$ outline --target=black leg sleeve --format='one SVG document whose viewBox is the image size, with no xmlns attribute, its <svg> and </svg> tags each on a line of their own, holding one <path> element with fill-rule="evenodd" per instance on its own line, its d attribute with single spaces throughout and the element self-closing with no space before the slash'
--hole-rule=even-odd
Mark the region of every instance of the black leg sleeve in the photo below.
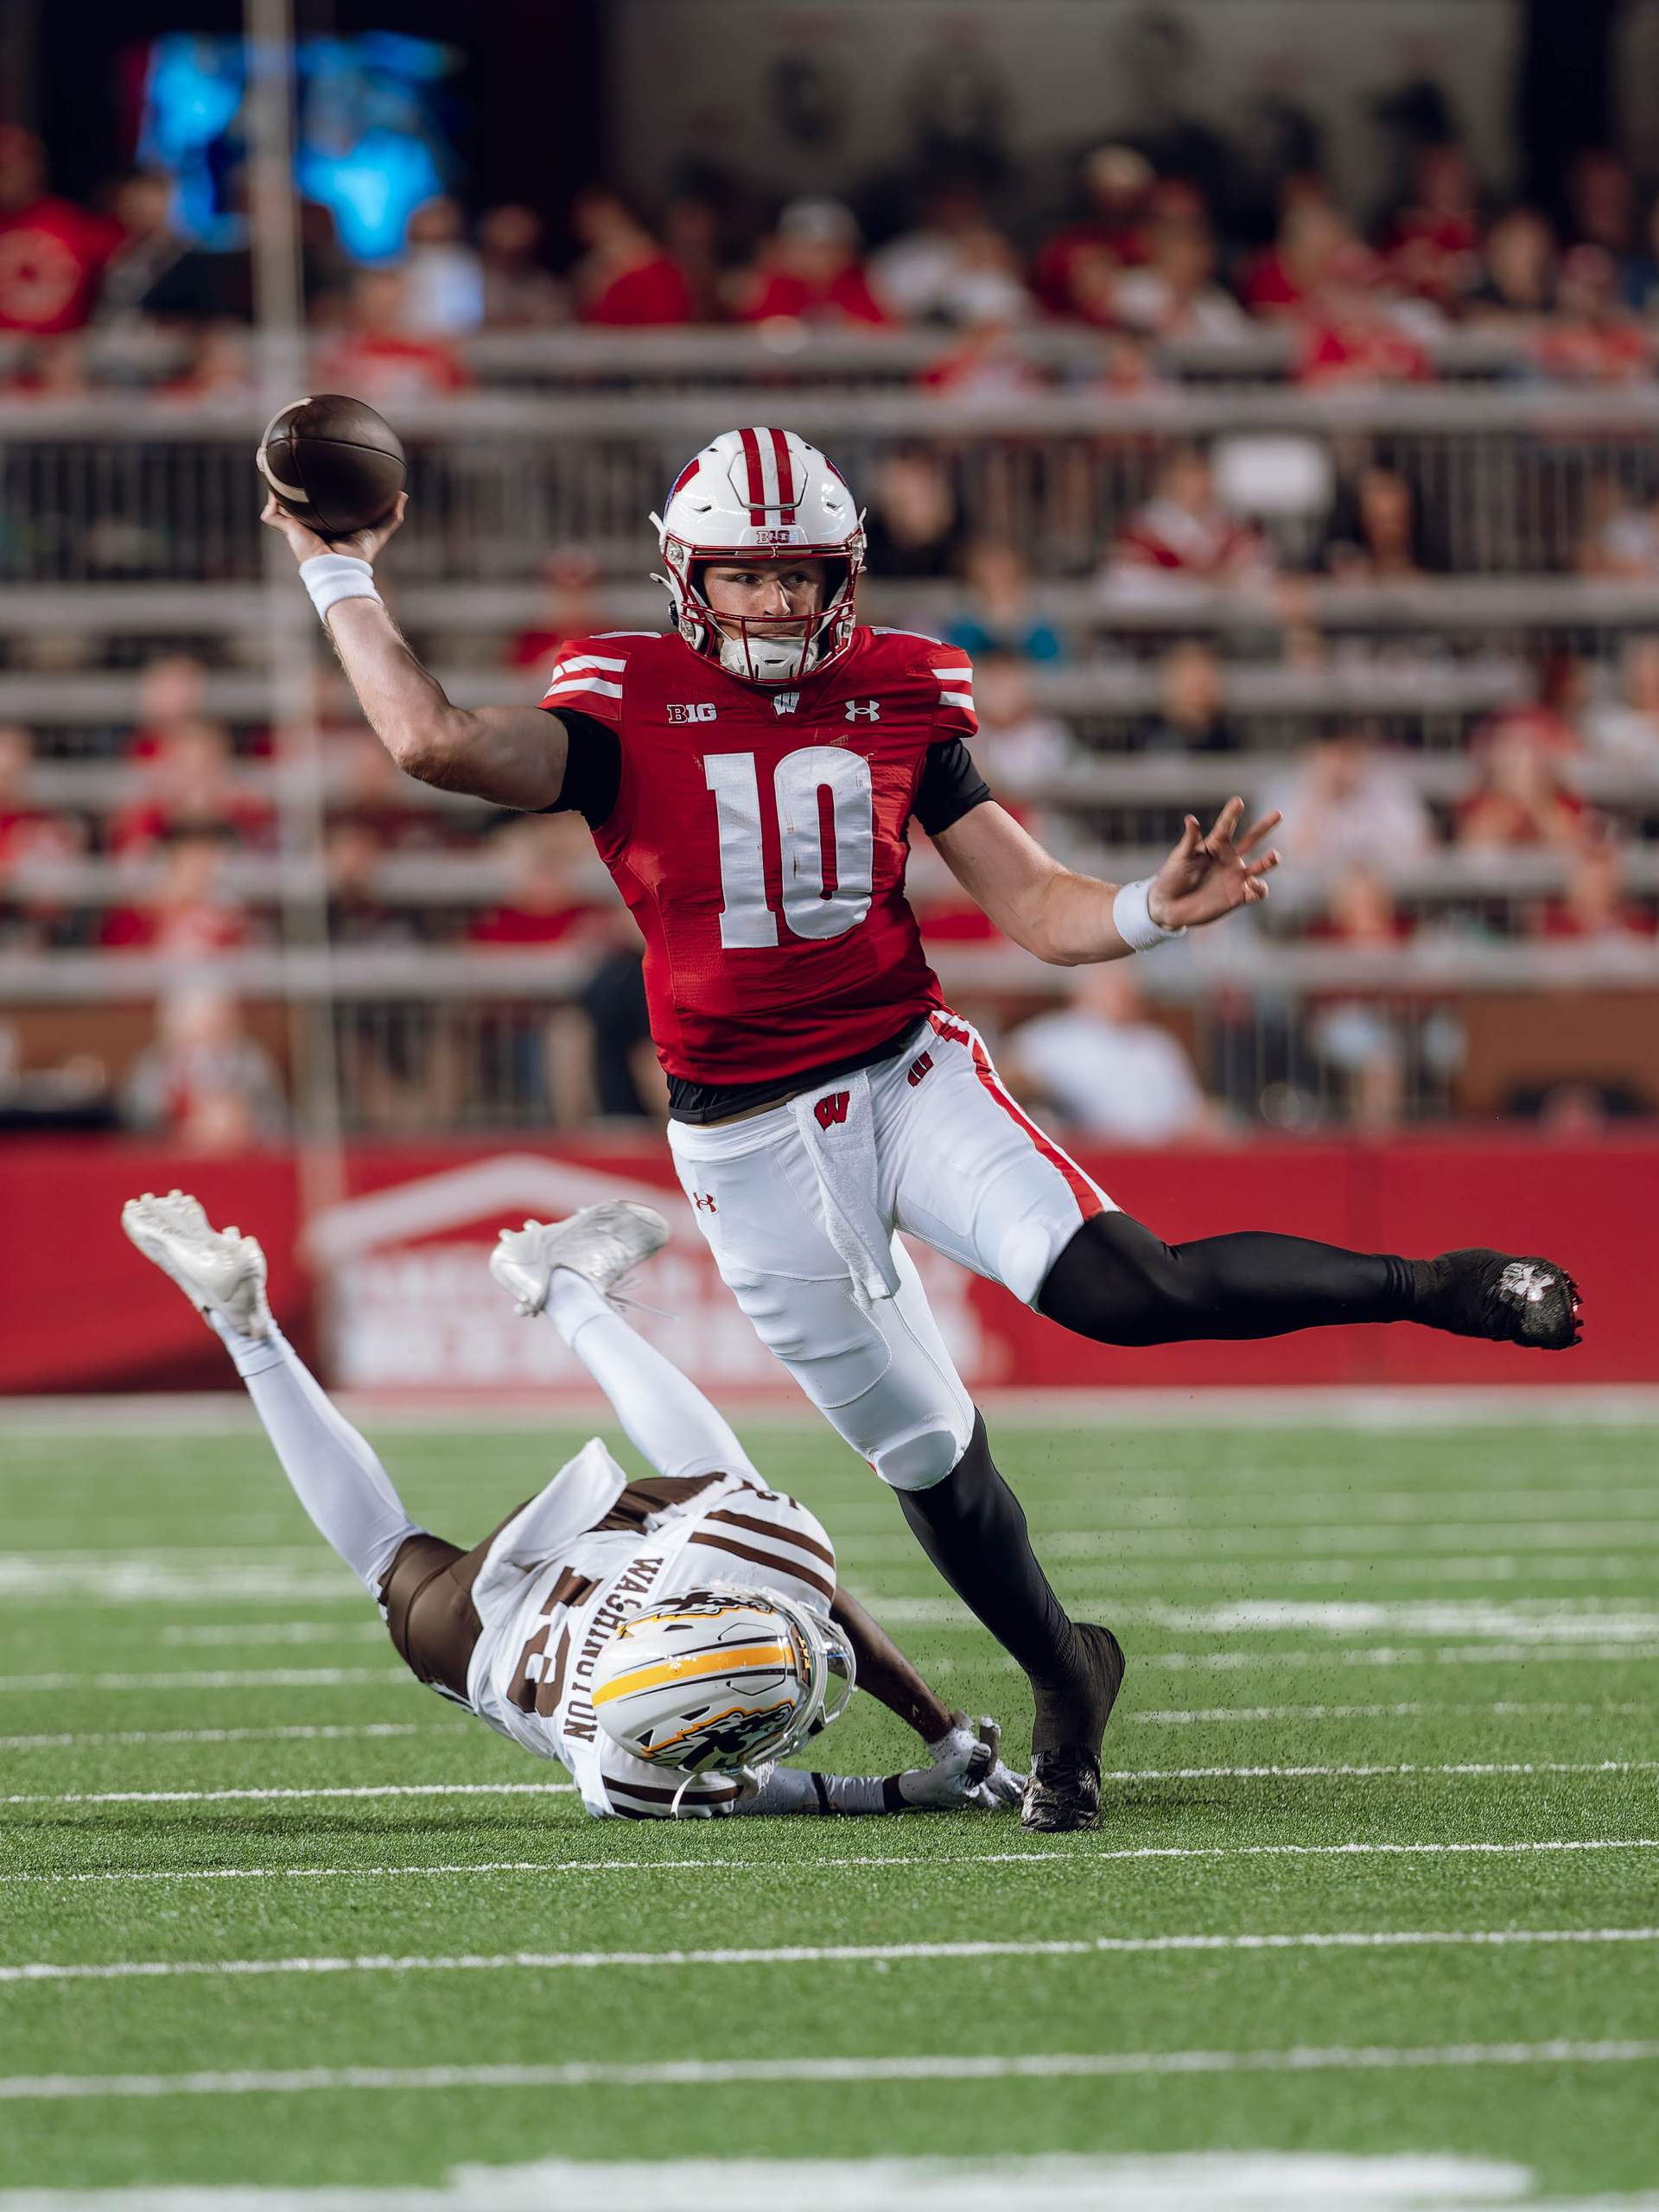
<svg viewBox="0 0 1659 2212">
<path fill-rule="evenodd" d="M 983 1418 L 976 1414 L 972 1439 L 957 1466 L 943 1480 L 927 1490 L 896 1491 L 906 1520 L 941 1577 L 1033 1681 L 1040 1734 L 1046 1713 L 1061 1700 L 1049 1732 L 1055 1742 L 1066 1740 L 1068 1714 L 1063 1700 L 1081 1670 L 1076 1631 L 1034 1555 L 1020 1503 L 991 1460 Z"/>
<path fill-rule="evenodd" d="M 1204 1338 L 1243 1339 L 1270 1337 L 1313 1326 L 1413 1319 L 1429 1267 L 1394 1255 L 1361 1254 L 1312 1241 L 1266 1232 L 1236 1232 L 1171 1247 L 1122 1213 L 1102 1213 L 1086 1222 L 1061 1254 L 1040 1287 L 1035 1304 L 1045 1317 L 1096 1341 L 1135 1347 Z"/>
</svg>

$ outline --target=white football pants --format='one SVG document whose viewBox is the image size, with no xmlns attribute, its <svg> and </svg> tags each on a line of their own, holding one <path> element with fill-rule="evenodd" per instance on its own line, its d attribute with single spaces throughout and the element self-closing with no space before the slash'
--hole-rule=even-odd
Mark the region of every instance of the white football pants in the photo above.
<svg viewBox="0 0 1659 2212">
<path fill-rule="evenodd" d="M 671 1121 L 668 1136 L 680 1179 L 721 1274 L 762 1339 L 843 1437 L 894 1488 L 925 1490 L 953 1470 L 972 1435 L 973 1406 L 928 1307 L 916 1269 L 895 1232 L 912 1236 L 1031 1304 L 1053 1263 L 1084 1220 L 1114 1204 L 1009 1098 L 976 1032 L 954 1014 L 931 1014 L 898 1056 L 747 1118 L 708 1128 Z"/>
</svg>

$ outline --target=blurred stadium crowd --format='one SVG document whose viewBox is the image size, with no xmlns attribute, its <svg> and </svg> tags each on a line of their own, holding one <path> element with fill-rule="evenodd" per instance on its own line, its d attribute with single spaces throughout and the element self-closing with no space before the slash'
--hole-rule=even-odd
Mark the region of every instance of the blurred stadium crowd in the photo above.
<svg viewBox="0 0 1659 2212">
<path fill-rule="evenodd" d="M 827 197 L 766 209 L 736 184 L 708 182 L 648 213 L 595 186 L 575 199 L 561 266 L 533 211 L 429 200 L 395 261 L 353 266 L 318 207 L 302 210 L 314 387 L 359 393 L 409 430 L 416 485 L 410 528 L 385 569 L 404 626 L 461 700 L 529 696 L 563 639 L 658 616 L 643 519 L 682 453 L 731 421 L 788 419 L 832 448 L 869 507 L 871 613 L 958 642 L 979 665 L 980 763 L 996 792 L 1065 856 L 1127 874 L 1235 789 L 1285 810 L 1287 871 L 1265 916 L 1153 962 L 1067 981 L 1002 947 L 924 844 L 912 881 L 948 991 L 1000 1036 L 1016 1079 L 1063 1121 L 1128 1143 L 1245 1132 L 1254 1122 L 1382 1129 L 1456 1112 L 1527 1113 L 1573 1127 L 1659 1108 L 1659 1075 L 1630 1037 L 1659 979 L 1659 211 L 1616 153 L 1581 156 L 1556 215 L 1490 203 L 1458 143 L 1423 144 L 1403 202 L 1363 224 L 1306 169 L 1247 219 L 1205 176 L 1108 145 L 1083 163 L 1069 219 L 1028 236 L 964 176 L 927 178 L 880 224 Z M 40 143 L 6 127 L 0 145 L 0 1103 L 12 1122 L 149 1127 L 207 1152 L 279 1138 L 290 1125 L 294 820 L 264 677 L 247 435 L 254 397 L 250 257 L 179 235 L 167 175 L 125 174 L 88 207 L 53 196 Z M 504 819 L 407 785 L 325 680 L 316 912 L 337 1088 L 348 1128 L 390 1134 L 658 1113 L 631 932 L 578 823 Z"/>
</svg>

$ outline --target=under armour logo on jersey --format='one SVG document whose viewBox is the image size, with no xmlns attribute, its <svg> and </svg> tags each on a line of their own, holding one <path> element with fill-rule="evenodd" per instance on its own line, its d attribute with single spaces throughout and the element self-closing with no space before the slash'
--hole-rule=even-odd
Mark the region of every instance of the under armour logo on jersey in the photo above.
<svg viewBox="0 0 1659 2212">
<path fill-rule="evenodd" d="M 798 706 L 799 694 L 798 690 L 785 690 L 773 694 L 772 702 L 775 715 L 779 717 L 794 712 Z"/>
<path fill-rule="evenodd" d="M 853 721 L 862 719 L 874 721 L 879 719 L 880 702 L 875 699 L 860 701 L 849 699 L 844 702 L 845 719 Z"/>
<path fill-rule="evenodd" d="M 695 1209 L 700 1211 L 706 1211 L 712 1214 L 717 1212 L 717 1205 L 714 1195 L 710 1193 L 693 1192 L 692 1197 Z"/>
<path fill-rule="evenodd" d="M 713 702 L 702 702 L 689 703 L 668 703 L 665 708 L 666 717 L 671 724 L 684 724 L 711 721 L 717 718 L 717 708 Z"/>
<path fill-rule="evenodd" d="M 849 1093 L 844 1090 L 825 1095 L 817 1102 L 813 1110 L 820 1127 L 826 1131 L 833 1125 L 844 1124 L 847 1119 L 849 1103 Z"/>
</svg>

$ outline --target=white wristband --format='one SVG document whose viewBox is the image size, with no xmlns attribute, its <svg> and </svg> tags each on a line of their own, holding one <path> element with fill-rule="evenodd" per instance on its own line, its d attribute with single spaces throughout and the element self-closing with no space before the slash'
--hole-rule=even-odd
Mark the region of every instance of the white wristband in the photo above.
<svg viewBox="0 0 1659 2212">
<path fill-rule="evenodd" d="M 299 575 L 320 617 L 325 621 L 331 608 L 347 599 L 367 599 L 384 605 L 374 584 L 372 563 L 356 556 L 330 552 L 309 557 L 299 564 Z"/>
<path fill-rule="evenodd" d="M 1122 886 L 1116 893 L 1112 909 L 1113 924 L 1122 939 L 1135 952 L 1146 950 L 1186 934 L 1184 927 L 1168 931 L 1156 923 L 1150 915 L 1149 902 L 1152 879 L 1143 879 Z"/>
</svg>

